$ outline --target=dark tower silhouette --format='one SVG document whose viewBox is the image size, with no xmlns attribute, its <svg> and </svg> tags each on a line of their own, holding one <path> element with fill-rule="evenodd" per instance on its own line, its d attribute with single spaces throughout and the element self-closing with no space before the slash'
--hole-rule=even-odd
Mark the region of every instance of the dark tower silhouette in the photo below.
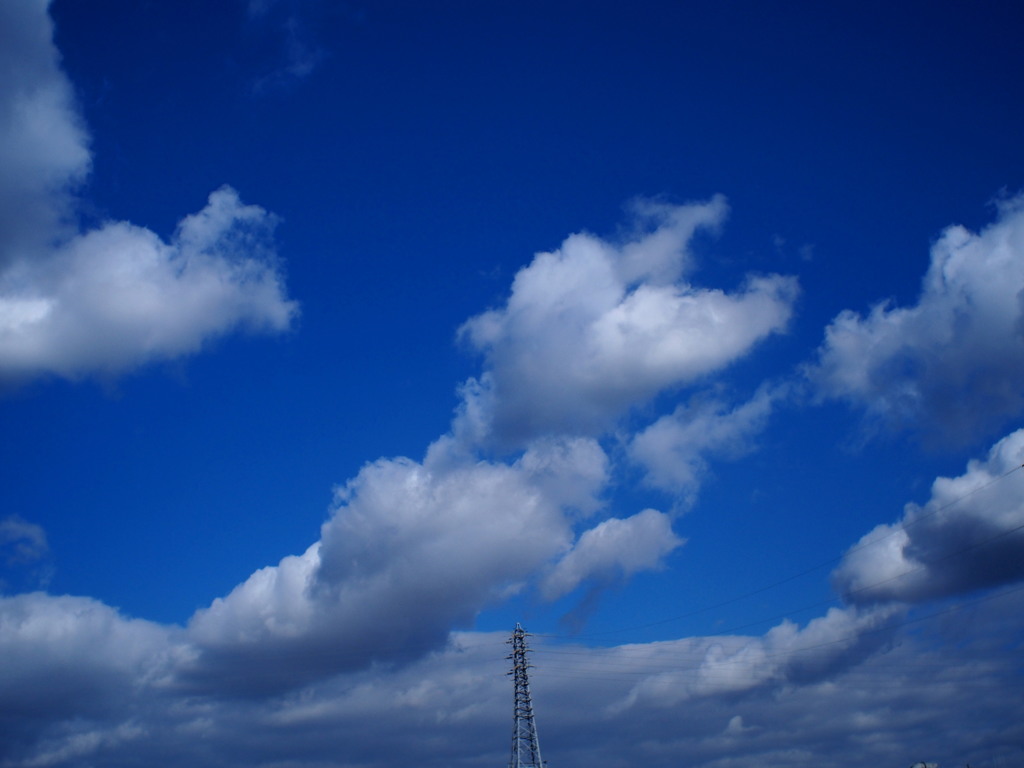
<svg viewBox="0 0 1024 768">
<path fill-rule="evenodd" d="M 509 768 L 543 768 L 532 705 L 527 670 L 532 667 L 528 662 L 527 655 L 529 651 L 526 640 L 527 634 L 518 622 L 508 642 L 512 647 L 512 653 L 507 657 L 512 663 L 512 669 L 508 674 L 514 677 L 514 721 Z"/>
</svg>

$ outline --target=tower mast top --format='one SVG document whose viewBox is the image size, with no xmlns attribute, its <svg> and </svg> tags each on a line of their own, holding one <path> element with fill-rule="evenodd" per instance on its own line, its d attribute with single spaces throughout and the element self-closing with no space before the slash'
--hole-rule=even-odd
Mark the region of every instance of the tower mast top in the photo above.
<svg viewBox="0 0 1024 768">
<path fill-rule="evenodd" d="M 529 686 L 528 671 L 533 666 L 528 663 L 527 633 L 518 622 L 507 644 L 512 645 L 512 653 L 506 658 L 512 662 L 512 668 L 509 673 L 514 678 L 514 721 L 509 768 L 545 768 L 541 757 Z"/>
</svg>

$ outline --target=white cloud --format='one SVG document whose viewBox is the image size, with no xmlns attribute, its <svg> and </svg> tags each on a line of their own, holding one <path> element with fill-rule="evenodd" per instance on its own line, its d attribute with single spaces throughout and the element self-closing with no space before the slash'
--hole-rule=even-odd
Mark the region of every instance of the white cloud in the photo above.
<svg viewBox="0 0 1024 768">
<path fill-rule="evenodd" d="M 291 86 L 309 77 L 328 56 L 328 52 L 317 42 L 315 32 L 322 20 L 316 17 L 316 8 L 308 5 L 304 9 L 299 2 L 280 3 L 275 0 L 250 0 L 247 9 L 247 16 L 264 44 L 263 49 L 275 50 L 276 54 L 272 58 L 272 69 L 258 76 L 253 83 L 253 93 L 262 94 Z"/>
<path fill-rule="evenodd" d="M 59 55 L 52 41 L 53 31 L 45 0 L 0 4 L 0 169 L 0 243 L 0 269 L 12 261 L 33 255 L 66 230 L 70 213 L 70 187 L 84 178 L 90 167 L 87 133 L 77 113 L 71 88 L 59 67 Z"/>
<path fill-rule="evenodd" d="M 686 247 L 696 229 L 717 226 L 727 212 L 722 197 L 706 203 L 677 206 L 642 204 L 637 207 L 633 231 L 619 245 L 588 234 L 573 234 L 555 252 L 541 253 L 516 275 L 507 304 L 469 319 L 459 333 L 486 357 L 485 374 L 464 388 L 466 433 L 513 445 L 547 433 L 599 434 L 632 405 L 644 402 L 663 389 L 683 384 L 728 365 L 766 336 L 785 329 L 796 292 L 795 280 L 779 276 L 751 277 L 738 293 L 698 288 L 682 279 L 691 260 Z"/>
<path fill-rule="evenodd" d="M 225 187 L 211 194 L 207 206 L 197 214 L 184 218 L 171 242 L 165 243 L 151 231 L 119 221 L 75 238 L 47 258 L 15 265 L 0 275 L 0 377 L 17 380 L 45 374 L 75 377 L 94 372 L 117 374 L 149 361 L 170 358 L 198 351 L 206 341 L 240 327 L 276 331 L 288 328 L 298 306 L 285 297 L 283 283 L 274 263 L 268 242 L 274 219 L 259 207 L 242 205 L 233 189 Z"/>
<path fill-rule="evenodd" d="M 1024 413 L 1024 196 L 1001 203 L 997 220 L 977 234 L 959 226 L 948 227 L 931 249 L 931 263 L 915 306 L 893 308 L 887 301 L 874 306 L 866 317 L 850 310 L 842 311 L 828 327 L 817 364 L 807 371 L 823 396 L 843 399 L 867 408 L 868 413 L 893 425 L 912 427 L 956 441 L 966 441 L 1000 427 L 1008 418 Z"/>
<path fill-rule="evenodd" d="M 52 41 L 53 30 L 45 2 L 5 3 L 0 11 L 0 165 L 5 171 L 0 180 L 0 382 L 18 382 L 46 374 L 73 378 L 88 374 L 114 375 L 151 361 L 197 352 L 206 341 L 241 327 L 279 332 L 289 326 L 298 306 L 287 299 L 269 239 L 275 219 L 257 206 L 244 206 L 228 186 L 213 193 L 202 212 L 184 219 L 168 244 L 148 229 L 114 221 L 94 230 L 75 234 L 73 189 L 90 168 L 87 138 Z"/>
<path fill-rule="evenodd" d="M 589 579 L 608 581 L 617 578 L 626 578 L 635 573 L 660 567 L 664 557 L 685 542 L 672 532 L 670 517 L 651 508 L 631 517 L 623 519 L 616 518 L 608 519 L 581 534 L 575 545 L 556 565 L 542 583 L 542 592 L 547 599 L 555 599 L 572 591 L 582 582 Z"/>
<path fill-rule="evenodd" d="M 632 707 L 653 708 L 671 707 L 697 696 L 723 695 L 752 690 L 771 685 L 806 684 L 825 679 L 861 662 L 886 644 L 892 636 L 890 624 L 897 611 L 892 607 L 881 609 L 830 609 L 826 615 L 813 620 L 802 629 L 788 620 L 774 627 L 761 637 L 732 636 L 702 637 L 638 646 L 622 646 L 610 661 L 618 664 L 631 665 L 639 672 L 663 667 L 643 676 L 626 697 L 612 705 L 611 710 L 617 713 Z"/>
<path fill-rule="evenodd" d="M 1008 626 L 1004 617 L 1021 615 L 1021 596 L 1010 595 L 997 603 L 980 605 L 971 622 L 949 623 L 958 634 L 941 642 L 901 632 L 893 609 L 833 611 L 801 629 L 786 621 L 761 636 L 696 637 L 652 643 L 590 648 L 535 638 L 531 687 L 540 735 L 550 759 L 610 768 L 628 761 L 663 768 L 684 763 L 704 768 L 765 763 L 783 768 L 810 768 L 855 752 L 876 763 L 903 752 L 928 754 L 945 763 L 959 757 L 1019 757 L 1008 745 L 1020 745 L 1018 654 L 1011 649 L 1020 625 Z M 27 598 L 45 631 L 20 632 L 18 621 L 0 620 L 0 648 L 19 652 L 0 655 L 0 680 L 21 673 L 29 651 L 34 700 L 13 696 L 0 711 L 7 738 L 0 743 L 0 766 L 106 764 L 131 766 L 216 764 L 226 766 L 323 766 L 341 757 L 352 765 L 404 764 L 486 766 L 507 758 L 512 696 L 507 670 L 507 633 L 453 633 L 434 651 L 404 666 L 379 666 L 338 677 L 323 676 L 295 693 L 247 699 L 231 698 L 224 687 L 203 696 L 166 685 L 167 664 L 181 663 L 173 631 L 147 638 L 147 627 L 87 600 L 38 596 Z M 94 687 L 74 689 L 62 669 L 89 670 Z M 65 647 L 54 640 L 62 632 L 69 642 L 70 663 L 62 663 Z M 0 601 L 0 618 L 12 614 L 8 604 Z"/>
<path fill-rule="evenodd" d="M 738 457 L 752 450 L 751 441 L 765 426 L 776 400 L 782 396 L 782 390 L 764 387 L 749 401 L 730 410 L 722 401 L 713 398 L 697 399 L 689 405 L 677 407 L 673 413 L 662 417 L 634 437 L 628 447 L 629 458 L 646 469 L 646 479 L 652 486 L 680 494 L 691 503 L 707 469 L 707 457 Z"/>
<path fill-rule="evenodd" d="M 29 759 L 19 763 L 20 768 L 43 768 L 62 765 L 79 764 L 84 760 L 88 760 L 100 750 L 116 750 L 124 747 L 125 743 L 143 737 L 145 733 L 141 728 L 131 723 L 124 723 L 110 728 L 78 729 L 68 734 L 56 737 L 46 748 L 37 752 Z"/>
<path fill-rule="evenodd" d="M 876 527 L 849 550 L 832 577 L 838 591 L 851 603 L 868 603 L 886 601 L 916 602 L 1017 581 L 1024 577 L 1024 503 L 1022 499 L 1022 473 L 1001 479 L 1024 463 L 1024 430 L 1017 430 L 994 444 L 985 461 L 970 461 L 964 474 L 955 478 L 937 478 L 933 484 L 931 498 L 923 507 L 909 503 L 900 522 Z"/>
<path fill-rule="evenodd" d="M 175 652 L 171 630 L 146 621 L 126 619 L 108 606 L 88 598 L 48 596 L 39 592 L 0 598 L 0 709 L 11 718 L 31 718 L 34 711 L 71 716 L 99 715 L 109 709 L 128 705 L 127 697 L 142 684 L 159 683 L 168 671 Z"/>
<path fill-rule="evenodd" d="M 448 452 L 444 438 L 421 464 L 408 459 L 379 460 L 367 466 L 339 492 L 337 506 L 323 527 L 321 541 L 300 557 L 288 557 L 277 566 L 261 569 L 227 596 L 194 615 L 188 632 L 203 652 L 190 678 L 218 678 L 218 684 L 253 690 L 285 688 L 331 672 L 363 668 L 373 660 L 407 660 L 443 643 L 451 625 L 470 621 L 481 608 L 521 582 L 571 545 L 573 510 L 594 509 L 605 482 L 605 455 L 594 442 L 582 439 L 540 445 L 511 465 L 472 460 Z"/>
</svg>

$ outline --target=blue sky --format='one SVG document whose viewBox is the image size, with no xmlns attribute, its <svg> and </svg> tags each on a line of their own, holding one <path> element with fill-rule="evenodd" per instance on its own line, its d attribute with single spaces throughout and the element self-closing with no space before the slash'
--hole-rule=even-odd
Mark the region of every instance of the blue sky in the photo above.
<svg viewBox="0 0 1024 768">
<path fill-rule="evenodd" d="M 1014 4 L 748 3 L 336 3 L 317 0 L 33 2 L 0 10 L 0 766 L 485 766 L 506 762 L 512 699 L 504 641 L 518 620 L 535 635 L 533 693 L 545 758 L 553 764 L 811 767 L 826 762 L 1009 766 L 1021 763 L 1024 536 L 1024 137 L 1019 10 Z"/>
</svg>

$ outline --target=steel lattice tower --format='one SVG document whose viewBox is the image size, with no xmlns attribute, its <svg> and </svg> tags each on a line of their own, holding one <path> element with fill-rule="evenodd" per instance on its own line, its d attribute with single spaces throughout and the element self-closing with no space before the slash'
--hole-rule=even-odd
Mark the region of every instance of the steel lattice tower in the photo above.
<svg viewBox="0 0 1024 768">
<path fill-rule="evenodd" d="M 507 657 L 512 663 L 512 669 L 508 674 L 514 677 L 514 721 L 509 768 L 544 768 L 539 746 L 531 699 L 527 670 L 532 667 L 527 660 L 528 648 L 526 640 L 527 634 L 518 622 L 507 644 L 512 645 L 512 653 Z"/>
</svg>

